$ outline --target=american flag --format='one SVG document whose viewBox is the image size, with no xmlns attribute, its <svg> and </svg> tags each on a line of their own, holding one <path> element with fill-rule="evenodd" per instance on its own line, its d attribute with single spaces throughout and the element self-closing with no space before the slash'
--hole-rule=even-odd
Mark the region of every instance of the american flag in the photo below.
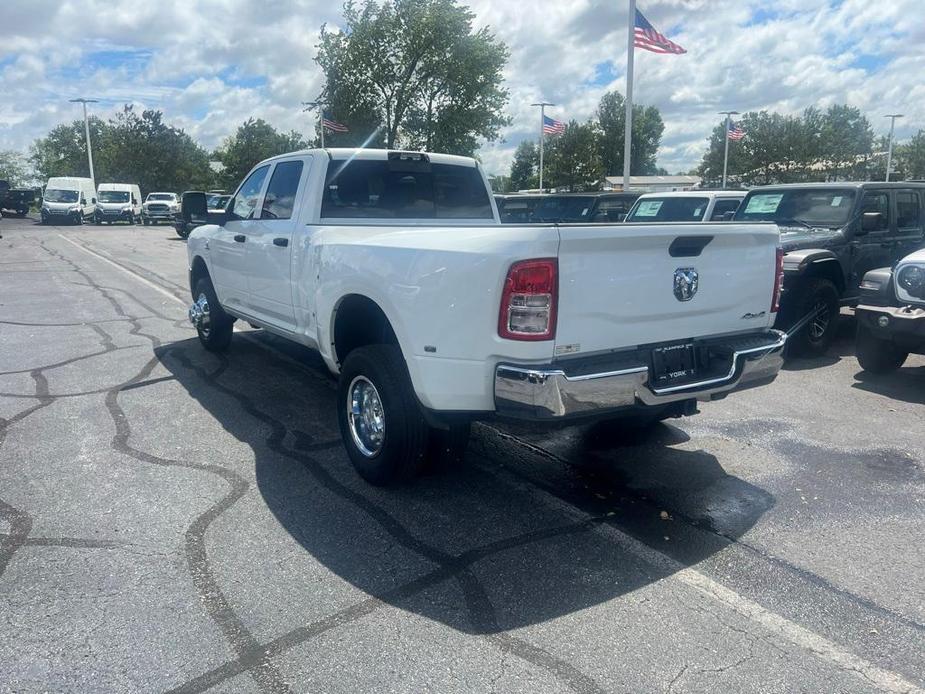
<svg viewBox="0 0 925 694">
<path fill-rule="evenodd" d="M 654 28 L 637 8 L 635 15 L 634 38 L 634 46 L 640 48 L 656 53 L 667 54 L 685 54 L 687 51 L 658 32 Z"/>
<path fill-rule="evenodd" d="M 543 133 L 549 135 L 556 135 L 564 133 L 566 127 L 564 123 L 556 120 L 544 115 L 543 126 Z"/>
<path fill-rule="evenodd" d="M 322 111 L 322 127 L 329 131 L 340 133 L 346 133 L 350 131 L 347 126 L 334 120 L 327 111 Z"/>
<path fill-rule="evenodd" d="M 734 141 L 739 141 L 744 137 L 746 133 L 741 127 L 737 125 L 732 121 L 730 121 L 728 126 L 727 135 L 728 139 Z"/>
</svg>

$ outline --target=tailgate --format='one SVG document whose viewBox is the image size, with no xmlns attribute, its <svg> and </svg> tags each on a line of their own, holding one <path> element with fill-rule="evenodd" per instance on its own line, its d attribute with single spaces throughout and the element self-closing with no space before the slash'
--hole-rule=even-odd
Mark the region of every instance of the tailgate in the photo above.
<svg viewBox="0 0 925 694">
<path fill-rule="evenodd" d="M 626 224 L 602 226 L 560 226 L 558 327 L 556 333 L 556 355 L 586 353 L 764 328 L 772 323 L 770 311 L 779 233 L 775 224 L 700 224 Z"/>
</svg>

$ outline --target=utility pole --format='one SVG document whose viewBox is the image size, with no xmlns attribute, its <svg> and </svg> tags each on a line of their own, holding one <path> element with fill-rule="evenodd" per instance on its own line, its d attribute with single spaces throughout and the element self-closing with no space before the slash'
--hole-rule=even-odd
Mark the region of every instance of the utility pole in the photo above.
<svg viewBox="0 0 925 694">
<path fill-rule="evenodd" d="M 726 190 L 727 184 L 727 169 L 728 161 L 729 135 L 731 120 L 731 116 L 740 114 L 736 111 L 718 112 L 725 116 L 724 135 L 724 160 L 723 165 L 722 188 Z"/>
<path fill-rule="evenodd" d="M 87 108 L 87 103 L 97 103 L 99 100 L 82 98 L 76 98 L 69 101 L 72 103 L 81 103 L 83 107 L 83 114 L 85 129 L 86 146 L 88 159 L 90 179 L 93 181 L 93 185 L 96 186 L 94 171 L 88 121 Z"/>
<path fill-rule="evenodd" d="M 318 121 L 320 133 L 320 145 L 323 150 L 325 148 L 324 137 L 324 130 L 323 117 L 324 103 L 320 101 L 315 101 L 311 102 L 302 102 L 303 107 L 303 113 L 317 108 L 319 112 L 319 119 Z"/>
<path fill-rule="evenodd" d="M 626 85 L 625 104 L 625 117 L 623 183 L 623 191 L 628 192 L 630 185 L 631 157 L 632 131 L 633 107 L 634 50 L 636 7 L 636 0 L 629 0 L 627 24 L 628 24 Z"/>
<path fill-rule="evenodd" d="M 545 106 L 555 106 L 555 104 L 548 102 L 538 102 L 530 105 L 532 106 L 541 108 L 540 109 L 539 158 L 539 188 L 541 192 L 544 190 L 543 185 L 544 150 L 544 142 L 545 136 L 544 132 L 545 124 Z"/>
<path fill-rule="evenodd" d="M 889 183 L 892 161 L 893 139 L 895 122 L 897 118 L 903 117 L 903 114 L 888 114 L 883 117 L 891 118 L 891 123 L 889 135 L 888 153 L 886 169 L 885 181 Z"/>
</svg>

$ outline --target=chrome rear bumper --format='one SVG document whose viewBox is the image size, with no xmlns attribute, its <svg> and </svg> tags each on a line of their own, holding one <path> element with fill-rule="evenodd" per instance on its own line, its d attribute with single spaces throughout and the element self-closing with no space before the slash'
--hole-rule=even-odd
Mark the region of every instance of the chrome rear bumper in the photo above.
<svg viewBox="0 0 925 694">
<path fill-rule="evenodd" d="M 728 373 L 694 382 L 659 388 L 650 385 L 649 365 L 641 364 L 615 370 L 570 376 L 563 368 L 522 366 L 503 364 L 496 366 L 494 391 L 496 412 L 500 415 L 528 419 L 550 419 L 573 416 L 588 416 L 622 408 L 659 406 L 690 399 L 707 401 L 736 390 L 769 382 L 775 378 L 783 364 L 782 352 L 788 338 L 784 332 L 769 329 L 759 345 L 733 349 Z"/>
</svg>

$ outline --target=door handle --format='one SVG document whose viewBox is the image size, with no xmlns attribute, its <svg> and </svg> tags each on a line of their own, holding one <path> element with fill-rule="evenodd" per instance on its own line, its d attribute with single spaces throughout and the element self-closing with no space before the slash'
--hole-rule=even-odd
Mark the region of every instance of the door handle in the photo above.
<svg viewBox="0 0 925 694">
<path fill-rule="evenodd" d="M 283 237 L 273 238 L 273 244 L 279 247 L 287 247 L 289 242 L 287 238 Z"/>
<path fill-rule="evenodd" d="M 242 234 L 239 234 L 234 236 L 234 241 L 237 242 L 242 243 L 246 241 L 246 236 Z"/>
</svg>

